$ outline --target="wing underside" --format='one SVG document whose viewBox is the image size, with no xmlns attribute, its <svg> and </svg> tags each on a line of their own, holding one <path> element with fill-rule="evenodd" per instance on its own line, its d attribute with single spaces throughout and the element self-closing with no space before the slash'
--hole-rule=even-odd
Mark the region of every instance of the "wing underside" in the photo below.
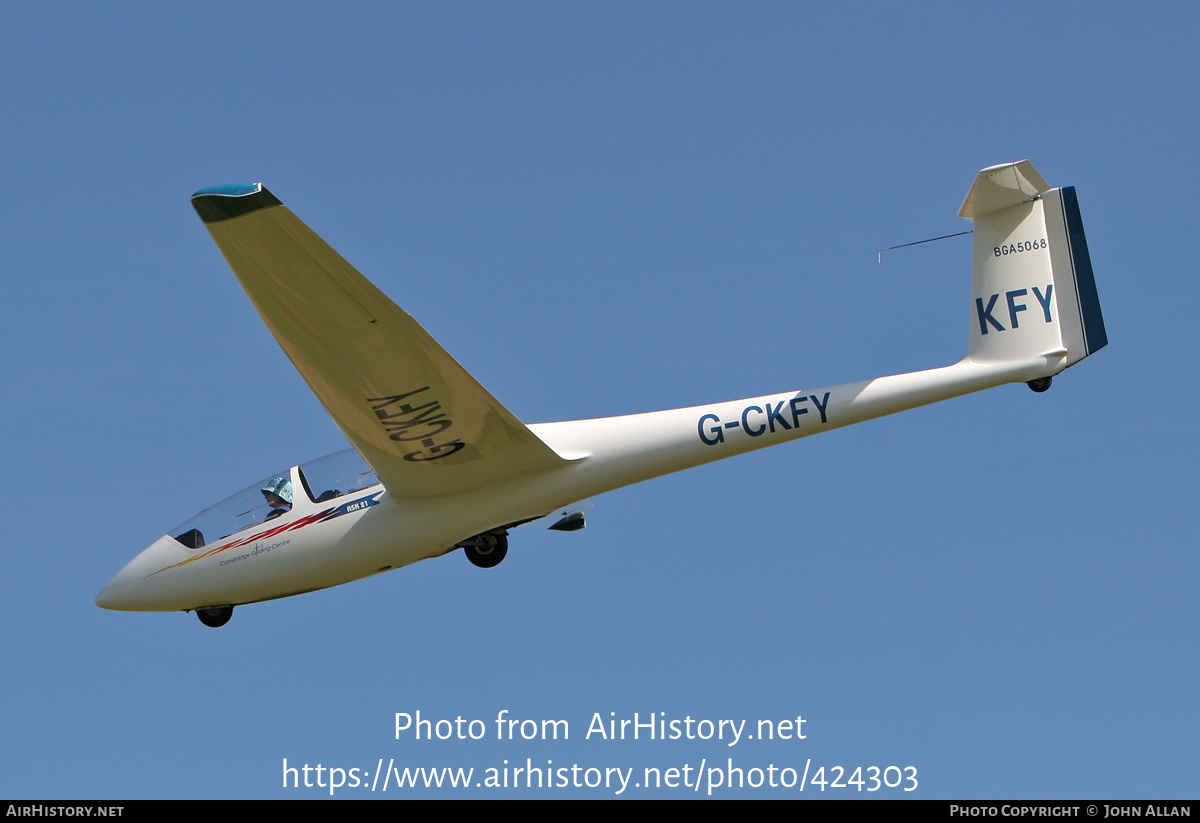
<svg viewBox="0 0 1200 823">
<path fill-rule="evenodd" d="M 201 190 L 191 201 L 269 329 L 344 434 L 392 494 L 402 497 L 423 497 L 453 493 L 563 465 L 564 461 L 493 397 L 418 324 L 261 186 L 255 185 Z"/>
</svg>

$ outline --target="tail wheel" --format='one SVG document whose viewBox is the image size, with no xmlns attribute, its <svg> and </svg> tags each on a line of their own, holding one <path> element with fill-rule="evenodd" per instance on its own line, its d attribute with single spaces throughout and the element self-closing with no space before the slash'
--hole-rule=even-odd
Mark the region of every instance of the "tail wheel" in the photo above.
<svg viewBox="0 0 1200 823">
<path fill-rule="evenodd" d="M 217 628 L 225 625 L 231 618 L 233 611 L 232 605 L 227 607 L 205 608 L 196 610 L 197 617 L 203 625 L 213 628 Z"/>
<path fill-rule="evenodd" d="M 478 537 L 477 541 L 464 546 L 464 551 L 469 561 L 474 565 L 481 568 L 491 568 L 496 566 L 506 557 L 508 545 L 507 534 L 483 534 Z"/>
</svg>

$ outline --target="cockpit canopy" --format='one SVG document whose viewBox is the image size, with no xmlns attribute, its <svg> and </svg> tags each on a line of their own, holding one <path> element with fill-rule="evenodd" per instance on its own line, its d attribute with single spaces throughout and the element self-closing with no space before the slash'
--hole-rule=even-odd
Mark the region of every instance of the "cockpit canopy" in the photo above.
<svg viewBox="0 0 1200 823">
<path fill-rule="evenodd" d="M 354 449 L 347 449 L 271 475 L 216 504 L 168 533 L 188 549 L 195 549 L 286 514 L 296 506 L 321 503 L 377 485 L 379 480 Z"/>
</svg>

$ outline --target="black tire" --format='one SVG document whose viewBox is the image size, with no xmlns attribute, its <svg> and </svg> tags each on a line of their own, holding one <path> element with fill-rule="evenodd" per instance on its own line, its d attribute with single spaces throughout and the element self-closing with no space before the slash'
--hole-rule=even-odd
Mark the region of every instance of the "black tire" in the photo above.
<svg viewBox="0 0 1200 823">
<path fill-rule="evenodd" d="M 1052 377 L 1042 377 L 1027 382 L 1028 387 L 1035 392 L 1039 393 L 1047 391 L 1050 387 L 1052 383 Z"/>
<path fill-rule="evenodd" d="M 198 619 L 206 626 L 213 628 L 218 628 L 225 625 L 231 618 L 233 611 L 233 606 L 223 607 L 200 609 L 196 611 Z"/>
<path fill-rule="evenodd" d="M 464 547 L 467 558 L 475 567 L 490 568 L 497 566 L 506 557 L 508 545 L 507 535 L 483 535 L 484 539 L 488 537 L 494 538 L 494 544 L 489 548 L 482 548 L 469 545 Z"/>
</svg>

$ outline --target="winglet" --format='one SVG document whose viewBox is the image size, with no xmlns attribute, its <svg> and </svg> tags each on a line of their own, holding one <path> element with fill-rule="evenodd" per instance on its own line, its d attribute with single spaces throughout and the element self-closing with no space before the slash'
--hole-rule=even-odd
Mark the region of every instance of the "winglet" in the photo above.
<svg viewBox="0 0 1200 823">
<path fill-rule="evenodd" d="M 191 196 L 191 202 L 204 223 L 209 224 L 223 221 L 247 214 L 267 207 L 283 205 L 280 201 L 259 183 L 251 184 L 232 184 L 201 189 Z"/>
</svg>

